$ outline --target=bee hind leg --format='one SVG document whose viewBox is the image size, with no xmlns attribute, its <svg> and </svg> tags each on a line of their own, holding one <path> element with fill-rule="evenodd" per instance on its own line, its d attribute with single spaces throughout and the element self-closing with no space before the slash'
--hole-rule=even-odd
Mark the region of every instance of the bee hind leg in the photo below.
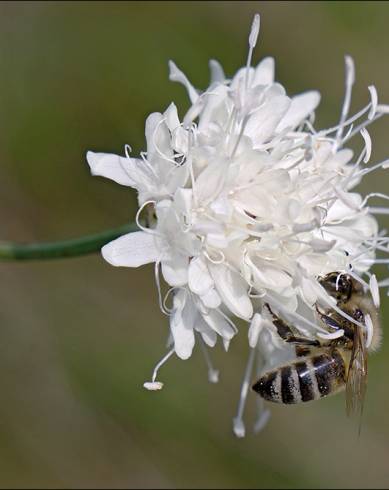
<svg viewBox="0 0 389 490">
<path fill-rule="evenodd" d="M 293 331 L 292 327 L 283 320 L 273 312 L 268 303 L 265 304 L 272 317 L 272 321 L 277 330 L 278 335 L 287 343 L 296 344 L 304 346 L 320 346 L 320 342 L 317 340 L 309 339 L 304 337 L 296 336 Z"/>
</svg>

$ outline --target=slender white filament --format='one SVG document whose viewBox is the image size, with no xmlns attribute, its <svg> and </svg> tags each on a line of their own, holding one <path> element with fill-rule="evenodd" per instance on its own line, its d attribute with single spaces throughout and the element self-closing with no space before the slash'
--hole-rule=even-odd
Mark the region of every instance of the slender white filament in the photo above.
<svg viewBox="0 0 389 490">
<path fill-rule="evenodd" d="M 336 144 L 338 145 L 342 138 L 343 130 L 345 126 L 345 122 L 350 108 L 351 101 L 352 89 L 355 79 L 355 69 L 353 59 L 349 56 L 345 56 L 346 77 L 345 78 L 345 95 L 338 129 L 336 135 Z"/>
<path fill-rule="evenodd" d="M 152 380 L 153 384 L 156 380 L 158 373 L 159 370 L 167 361 L 173 354 L 175 351 L 173 347 L 162 359 L 158 362 L 153 371 L 152 378 Z"/>
<path fill-rule="evenodd" d="M 214 368 L 209 352 L 206 345 L 200 334 L 200 342 L 202 353 L 208 369 L 208 379 L 210 383 L 218 383 L 219 379 L 219 372 L 218 370 Z"/>
<path fill-rule="evenodd" d="M 159 369 L 163 366 L 162 365 L 166 363 L 167 361 L 175 351 L 174 347 L 161 359 L 155 367 L 152 375 L 152 379 L 151 382 L 146 382 L 143 384 L 144 388 L 150 391 L 157 391 L 162 389 L 163 387 L 163 383 L 158 381 L 156 381 Z"/>
<path fill-rule="evenodd" d="M 248 361 L 246 367 L 243 380 L 241 387 L 240 397 L 238 407 L 237 414 L 233 421 L 233 429 L 236 436 L 240 438 L 245 436 L 245 425 L 243 421 L 243 416 L 247 398 L 250 383 L 252 374 L 256 350 L 255 348 L 250 348 Z"/>
</svg>

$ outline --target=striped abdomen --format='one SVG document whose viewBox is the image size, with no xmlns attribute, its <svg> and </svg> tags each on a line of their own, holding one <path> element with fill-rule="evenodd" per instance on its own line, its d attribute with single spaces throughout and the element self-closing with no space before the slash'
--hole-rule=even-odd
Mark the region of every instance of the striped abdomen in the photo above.
<svg viewBox="0 0 389 490">
<path fill-rule="evenodd" d="M 349 352 L 334 348 L 329 349 L 321 349 L 317 354 L 313 353 L 308 356 L 298 359 L 287 365 L 282 366 L 266 373 L 252 386 L 253 390 L 266 400 L 278 403 L 291 404 L 315 400 L 342 390 L 345 386 L 349 360 Z"/>
</svg>

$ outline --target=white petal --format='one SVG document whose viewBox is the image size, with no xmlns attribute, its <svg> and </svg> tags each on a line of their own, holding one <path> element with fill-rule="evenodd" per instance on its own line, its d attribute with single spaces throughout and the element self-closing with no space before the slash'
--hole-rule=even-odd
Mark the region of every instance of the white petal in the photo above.
<svg viewBox="0 0 389 490">
<path fill-rule="evenodd" d="M 216 198 L 222 189 L 225 182 L 226 176 L 226 165 L 221 161 L 216 161 L 205 168 L 202 172 L 197 179 L 196 184 L 197 198 L 199 202 L 204 205 L 210 201 Z"/>
<path fill-rule="evenodd" d="M 178 82 L 184 85 L 188 92 L 189 97 L 192 104 L 197 100 L 199 96 L 196 90 L 182 71 L 177 67 L 173 61 L 169 61 L 169 79 L 172 81 Z"/>
<path fill-rule="evenodd" d="M 173 194 L 179 188 L 184 186 L 188 178 L 189 174 L 189 169 L 187 165 L 175 166 L 170 162 L 166 162 L 169 164 L 169 171 L 165 174 L 164 179 L 166 187 L 169 195 Z"/>
<path fill-rule="evenodd" d="M 315 286 L 314 281 L 310 279 L 303 276 L 301 279 L 301 291 L 304 299 L 308 305 L 314 305 L 317 300 L 318 296 L 317 297 L 317 292 L 314 286 Z"/>
<path fill-rule="evenodd" d="M 216 222 L 212 220 L 203 219 L 202 220 L 200 216 L 194 223 L 192 229 L 193 232 L 197 234 L 204 235 L 211 233 L 215 231 L 222 232 L 224 228 L 223 227 L 222 223 Z"/>
<path fill-rule="evenodd" d="M 211 310 L 207 313 L 202 313 L 202 316 L 206 323 L 218 334 L 224 339 L 229 340 L 235 335 L 235 331 L 230 324 L 220 313 L 215 310 Z"/>
<path fill-rule="evenodd" d="M 276 208 L 276 201 L 274 196 L 263 186 L 259 185 L 260 186 L 253 186 L 250 188 L 246 189 L 236 192 L 234 199 L 238 206 L 254 215 L 254 216 L 265 217 L 269 216 L 269 210 Z"/>
<path fill-rule="evenodd" d="M 344 221 L 342 226 L 338 225 L 329 227 L 330 235 L 331 240 L 335 236 L 348 242 L 351 244 L 360 242 L 362 237 L 368 238 L 375 235 L 378 231 L 378 225 L 376 220 L 373 216 L 369 215 L 363 215 L 365 216 L 360 216 L 354 219 L 346 220 Z M 323 229 L 325 232 L 326 228 L 324 225 Z"/>
<path fill-rule="evenodd" d="M 295 346 L 289 345 L 281 340 L 271 322 L 269 322 L 268 327 L 263 329 L 260 336 L 260 340 L 258 344 L 258 347 L 265 362 L 265 369 L 270 369 L 277 366 L 277 367 L 288 362 L 295 358 Z"/>
<path fill-rule="evenodd" d="M 270 57 L 266 57 L 259 63 L 255 69 L 253 85 L 271 85 L 274 81 L 274 75 L 275 67 L 274 58 Z"/>
<path fill-rule="evenodd" d="M 252 114 L 245 128 L 244 133 L 252 139 L 255 147 L 267 141 L 273 136 L 280 121 L 287 112 L 291 102 L 289 98 L 285 96 L 277 96 L 271 98 L 268 102 L 261 107 Z"/>
<path fill-rule="evenodd" d="M 280 292 L 276 292 L 275 290 L 271 291 L 271 296 L 277 301 L 283 305 L 285 311 L 295 312 L 297 308 L 298 304 L 298 299 L 294 288 L 290 287 L 291 288 L 286 288 Z M 281 339 L 281 345 L 283 342 Z"/>
<path fill-rule="evenodd" d="M 322 271 L 326 268 L 328 261 L 328 257 L 324 254 L 320 254 L 308 253 L 297 258 L 297 263 L 311 275 L 315 275 L 318 276 L 322 274 Z M 331 230 L 332 232 L 332 227 Z"/>
<path fill-rule="evenodd" d="M 212 276 L 215 282 L 215 286 L 222 300 L 234 315 L 244 319 L 250 319 L 253 313 L 253 307 L 247 291 L 248 288 L 245 282 L 239 274 L 233 271 L 223 264 L 210 264 L 209 268 Z"/>
<path fill-rule="evenodd" d="M 255 280 L 258 285 L 277 290 L 283 289 L 288 287 L 292 285 L 293 280 L 291 276 L 284 271 L 277 267 L 267 264 L 265 260 L 260 262 L 254 263 L 252 270 Z"/>
<path fill-rule="evenodd" d="M 218 308 L 221 304 L 221 299 L 219 295 L 214 288 L 211 288 L 207 293 L 203 294 L 200 298 L 204 305 L 208 308 Z"/>
<path fill-rule="evenodd" d="M 326 220 L 328 222 L 336 221 L 338 222 L 346 219 L 350 219 L 355 210 L 359 209 L 362 202 L 362 198 L 360 194 L 356 193 L 351 193 L 341 192 L 339 188 L 337 192 L 338 192 L 339 199 L 337 199 L 329 209 L 327 213 Z"/>
<path fill-rule="evenodd" d="M 340 186 L 336 186 L 335 188 L 335 192 L 337 196 L 345 205 L 349 207 L 350 210 L 359 211 L 361 206 L 362 198 L 360 194 L 356 193 L 345 192 Z"/>
<path fill-rule="evenodd" d="M 274 210 L 274 214 L 273 221 L 281 225 L 287 225 L 296 221 L 303 209 L 303 203 L 299 201 L 288 196 L 287 198 L 279 197 L 276 208 Z"/>
<path fill-rule="evenodd" d="M 277 127 L 278 132 L 288 127 L 294 128 L 299 124 L 311 113 L 315 110 L 318 105 L 320 101 L 320 93 L 316 91 L 310 91 L 296 96 L 292 98 L 291 104 L 287 112 Z"/>
<path fill-rule="evenodd" d="M 172 158 L 173 154 L 171 147 L 170 135 L 166 124 L 164 121 L 163 123 L 164 117 L 161 113 L 153 112 L 147 118 L 145 124 L 145 133 L 147 144 L 147 158 L 150 163 L 159 162 L 161 160 L 165 161 L 169 158 Z M 171 162 L 165 162 L 169 164 Z"/>
<path fill-rule="evenodd" d="M 190 220 L 192 209 L 192 197 L 193 193 L 192 189 L 178 188 L 174 195 L 174 206 L 177 211 L 177 214 L 184 216 L 188 222 L 182 224 L 187 226 L 190 224 Z"/>
<path fill-rule="evenodd" d="M 231 217 L 234 210 L 234 209 L 230 201 L 225 194 L 220 196 L 209 205 L 212 210 L 216 215 L 221 217 L 221 219 L 225 220 L 229 220 Z"/>
<path fill-rule="evenodd" d="M 255 348 L 257 345 L 259 336 L 261 331 L 263 327 L 263 320 L 261 314 L 257 313 L 255 313 L 251 321 L 251 322 L 248 333 L 249 345 L 251 348 Z"/>
<path fill-rule="evenodd" d="M 177 152 L 185 155 L 188 151 L 188 143 L 189 135 L 188 131 L 183 128 L 184 127 L 179 126 L 173 131 L 171 139 L 171 144 L 173 149 Z"/>
<path fill-rule="evenodd" d="M 203 295 L 213 286 L 214 282 L 210 274 L 206 263 L 203 257 L 198 257 L 191 260 L 189 265 L 188 276 L 188 285 L 192 292 L 199 295 Z"/>
<path fill-rule="evenodd" d="M 183 322 L 187 328 L 194 329 L 198 322 L 202 318 L 197 307 L 188 291 L 186 289 L 186 299 L 184 307 L 182 311 L 182 318 Z"/>
<path fill-rule="evenodd" d="M 92 175 L 106 177 L 122 185 L 133 187 L 137 186 L 131 176 L 132 168 L 132 159 L 126 157 L 122 157 L 114 154 L 98 153 L 87 151 L 87 161 L 90 167 Z"/>
<path fill-rule="evenodd" d="M 101 251 L 104 259 L 112 265 L 116 266 L 137 267 L 149 263 L 157 261 L 160 255 L 160 250 L 158 249 L 153 234 L 140 231 L 127 234 L 120 237 L 104 246 Z"/>
<path fill-rule="evenodd" d="M 188 280 L 188 269 L 189 261 L 188 257 L 177 254 L 170 259 L 162 261 L 162 266 L 161 268 L 163 276 L 165 280 L 170 286 L 174 287 L 178 287 L 187 284 Z"/>
<path fill-rule="evenodd" d="M 187 294 L 185 290 L 180 290 L 174 295 L 173 306 L 173 311 L 170 317 L 170 326 L 173 337 L 176 354 L 182 359 L 187 359 L 191 356 L 195 341 L 193 329 L 193 323 L 195 318 L 185 314 L 185 322 L 183 313 L 187 302 Z"/>
<path fill-rule="evenodd" d="M 267 152 L 256 150 L 247 150 L 240 156 L 236 158 L 236 162 L 240 164 L 239 167 L 239 173 L 236 179 L 237 185 L 243 185 L 247 184 L 251 182 L 257 177 L 260 172 L 263 172 L 266 166 L 270 166 L 273 162 L 272 158 Z"/>
<path fill-rule="evenodd" d="M 329 241 L 313 238 L 313 239 L 309 241 L 309 244 L 312 248 L 314 252 L 323 253 L 323 252 L 327 252 L 333 248 L 336 243 L 336 240 L 329 240 Z"/>
<path fill-rule="evenodd" d="M 214 83 L 220 83 L 224 81 L 225 79 L 225 75 L 223 69 L 221 65 L 217 60 L 212 59 L 209 61 L 209 65 L 211 74 L 211 84 Z"/>
<path fill-rule="evenodd" d="M 202 111 L 204 107 L 206 98 L 204 97 L 199 97 L 192 105 L 188 110 L 184 117 L 183 122 L 183 128 L 188 129 L 193 121 L 199 116 Z"/>
<path fill-rule="evenodd" d="M 201 113 L 199 118 L 198 129 L 200 133 L 206 133 L 209 129 L 210 124 L 215 123 L 217 124 L 222 121 L 227 117 L 226 108 L 228 97 L 228 87 L 224 85 L 220 84 L 213 88 L 210 94 L 202 97 L 203 103 L 201 107 Z M 196 112 L 192 112 L 191 121 L 196 113 Z M 185 121 L 189 120 L 187 115 L 185 117 Z"/>
<path fill-rule="evenodd" d="M 335 154 L 328 153 L 330 154 L 327 154 L 327 159 L 325 165 L 328 166 L 333 166 L 336 168 L 341 168 L 347 164 L 353 157 L 353 153 L 354 154 L 352 150 L 348 148 L 337 151 Z"/>
<path fill-rule="evenodd" d="M 244 81 L 248 72 L 248 80 L 252 80 L 253 78 L 254 70 L 251 66 L 247 72 L 247 67 L 241 67 L 236 73 L 231 81 L 230 88 L 232 91 L 236 90 L 240 92 L 242 89 L 244 85 Z"/>
<path fill-rule="evenodd" d="M 224 249 L 228 247 L 229 243 L 225 234 L 223 233 L 208 233 L 207 236 L 206 242 L 210 247 L 218 249 Z"/>
<path fill-rule="evenodd" d="M 204 320 L 203 318 L 198 318 L 196 321 L 195 328 L 201 335 L 205 343 L 210 347 L 214 347 L 216 343 L 217 339 L 217 333 L 212 329 L 210 327 Z"/>
<path fill-rule="evenodd" d="M 166 119 L 166 124 L 168 128 L 171 132 L 173 131 L 180 126 L 180 122 L 179 119 L 176 105 L 173 103 L 171 103 L 165 112 L 164 115 Z"/>
</svg>

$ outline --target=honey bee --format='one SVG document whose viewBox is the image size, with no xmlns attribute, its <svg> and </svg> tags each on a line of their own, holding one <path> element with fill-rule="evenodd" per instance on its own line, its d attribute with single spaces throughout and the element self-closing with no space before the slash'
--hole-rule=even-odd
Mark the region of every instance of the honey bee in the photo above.
<svg viewBox="0 0 389 490">
<path fill-rule="evenodd" d="M 294 328 L 271 311 L 270 305 L 266 305 L 271 315 L 278 334 L 284 341 L 295 345 L 296 359 L 287 364 L 263 373 L 251 388 L 267 401 L 286 404 L 293 404 L 315 400 L 346 390 L 346 408 L 348 414 L 359 412 L 361 415 L 367 383 L 367 353 L 376 350 L 379 346 L 381 338 L 381 330 L 378 311 L 369 293 L 363 290 L 363 286 L 350 275 L 334 272 L 319 278 L 319 282 L 336 301 L 337 308 L 362 325 L 369 323 L 370 328 L 363 328 L 346 318 L 333 308 L 326 309 L 323 313 L 316 307 L 320 323 L 331 333 L 342 328 L 344 332 L 342 336 L 329 340 L 315 340 L 297 336 Z"/>
</svg>

